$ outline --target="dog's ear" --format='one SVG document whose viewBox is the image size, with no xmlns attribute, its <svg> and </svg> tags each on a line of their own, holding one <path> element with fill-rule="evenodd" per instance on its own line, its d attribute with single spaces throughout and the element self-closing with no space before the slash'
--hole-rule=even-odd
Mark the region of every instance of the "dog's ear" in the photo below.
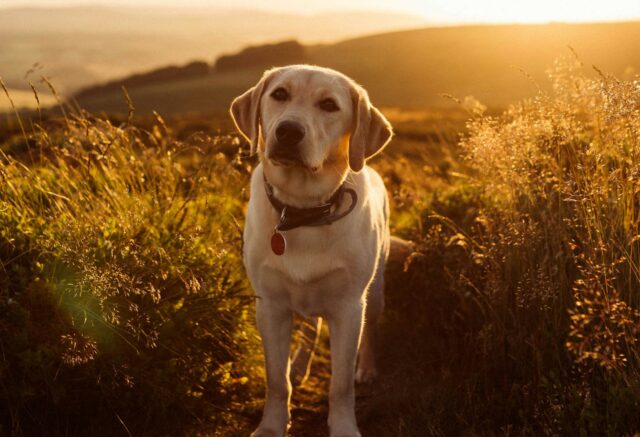
<svg viewBox="0 0 640 437">
<path fill-rule="evenodd" d="M 238 130 L 250 143 L 251 147 L 250 151 L 251 155 L 255 154 L 258 146 L 260 131 L 260 101 L 266 87 L 272 78 L 275 70 L 267 70 L 257 84 L 232 101 L 230 110 L 231 116 Z"/>
<path fill-rule="evenodd" d="M 372 105 L 366 91 L 361 87 L 354 84 L 352 91 L 354 121 L 349 144 L 349 166 L 353 171 L 358 172 L 362 169 L 366 160 L 379 152 L 387 145 L 393 134 L 392 128 L 390 123 L 378 109 Z"/>
</svg>

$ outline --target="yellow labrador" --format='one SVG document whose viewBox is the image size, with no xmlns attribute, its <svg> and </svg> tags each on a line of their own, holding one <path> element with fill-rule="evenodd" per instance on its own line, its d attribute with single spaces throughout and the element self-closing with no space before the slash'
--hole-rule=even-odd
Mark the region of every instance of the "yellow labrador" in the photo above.
<svg viewBox="0 0 640 437">
<path fill-rule="evenodd" d="M 280 437 L 285 435 L 290 418 L 289 405 L 291 391 L 289 358 L 293 314 L 324 318 L 329 324 L 331 352 L 330 408 L 328 421 L 331 436 L 351 437 L 360 436 L 355 417 L 354 380 L 365 381 L 377 375 L 372 346 L 376 321 L 384 306 L 383 272 L 390 245 L 388 200 L 382 178 L 364 162 L 377 153 L 391 140 L 392 132 L 389 122 L 371 103 L 365 90 L 343 74 L 330 69 L 304 65 L 294 65 L 268 70 L 256 85 L 232 102 L 231 113 L 239 131 L 250 141 L 253 153 L 257 152 L 261 161 L 252 174 L 250 199 L 244 233 L 244 261 L 250 281 L 257 294 L 257 322 L 265 353 L 267 382 L 266 401 L 261 422 L 253 437 Z M 302 353 L 302 370 L 306 372 L 309 354 Z M 311 322 L 311 332 L 317 332 L 318 325 Z"/>
</svg>

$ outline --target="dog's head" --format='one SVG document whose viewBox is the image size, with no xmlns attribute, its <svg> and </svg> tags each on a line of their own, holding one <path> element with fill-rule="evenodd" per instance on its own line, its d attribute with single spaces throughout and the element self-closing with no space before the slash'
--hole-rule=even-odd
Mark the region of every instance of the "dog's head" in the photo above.
<svg viewBox="0 0 640 437">
<path fill-rule="evenodd" d="M 391 126 L 377 108 L 373 107 L 365 90 L 343 74 L 330 69 L 303 65 L 295 65 L 267 70 L 256 85 L 234 100 L 231 106 L 231 114 L 240 132 L 250 141 L 252 153 L 258 152 L 271 183 L 285 192 L 293 190 L 295 184 L 312 196 L 323 197 L 323 187 L 329 190 L 337 188 L 343 181 L 350 169 L 357 172 L 363 168 L 365 160 L 379 152 L 388 142 L 392 134 Z"/>
</svg>

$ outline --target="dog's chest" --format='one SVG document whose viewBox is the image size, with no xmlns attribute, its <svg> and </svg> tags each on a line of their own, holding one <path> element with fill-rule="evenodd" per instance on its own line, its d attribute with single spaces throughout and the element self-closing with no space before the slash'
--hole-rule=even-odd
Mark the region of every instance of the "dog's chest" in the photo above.
<svg viewBox="0 0 640 437">
<path fill-rule="evenodd" d="M 265 229 L 258 235 L 253 236 L 253 240 L 248 255 L 253 258 L 259 258 L 260 265 L 269 267 L 280 272 L 294 283 L 307 284 L 315 283 L 332 272 L 349 265 L 348 259 L 352 249 L 349 242 L 345 241 L 346 236 L 339 225 L 329 225 L 315 228 L 299 228 L 281 233 L 286 242 L 286 247 L 282 255 L 278 255 L 271 249 L 271 238 L 273 230 Z"/>
<path fill-rule="evenodd" d="M 271 239 L 280 217 L 268 200 L 261 171 L 252 177 L 252 190 L 244 233 L 244 261 L 250 281 L 259 298 L 286 306 L 304 315 L 322 315 L 333 309 L 342 307 L 347 301 L 359 303 L 374 274 L 379 258 L 384 231 L 384 203 L 376 197 L 371 198 L 369 194 L 373 189 L 357 189 L 357 207 L 347 215 L 328 225 L 298 227 L 282 233 L 287 243 L 282 255 L 275 254 L 271 246 Z M 362 181 L 363 175 L 354 175 L 352 183 L 356 188 L 366 184 Z"/>
<path fill-rule="evenodd" d="M 253 234 L 245 248 L 245 260 L 251 281 L 259 295 L 264 298 L 279 300 L 286 303 L 292 309 L 304 316 L 319 316 L 325 314 L 339 301 L 345 298 L 347 294 L 354 291 L 353 282 L 358 269 L 354 264 L 352 250 L 358 250 L 353 243 L 346 242 L 344 233 L 332 225 L 316 228 L 304 228 L 282 233 L 287 241 L 285 253 L 280 256 L 274 254 L 269 246 L 270 236 L 267 229 L 265 235 Z"/>
<path fill-rule="evenodd" d="M 286 272 L 275 270 L 266 266 L 262 268 L 260 280 L 261 284 L 260 293 L 265 293 L 264 298 L 280 300 L 293 310 L 301 315 L 307 317 L 327 315 L 335 305 L 346 297 L 349 292 L 349 273 L 344 269 L 337 269 L 328 272 L 312 280 L 298 281 L 291 278 Z"/>
</svg>

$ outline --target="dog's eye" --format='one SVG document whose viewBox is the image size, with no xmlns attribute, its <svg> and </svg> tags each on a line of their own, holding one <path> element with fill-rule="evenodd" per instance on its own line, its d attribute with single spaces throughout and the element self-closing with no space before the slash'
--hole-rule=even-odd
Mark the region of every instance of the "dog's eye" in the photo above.
<svg viewBox="0 0 640 437">
<path fill-rule="evenodd" d="M 340 109 L 334 99 L 329 98 L 328 98 L 321 100 L 318 104 L 318 105 L 323 111 L 330 112 L 334 112 L 339 110 Z"/>
<path fill-rule="evenodd" d="M 287 92 L 284 88 L 280 87 L 276 89 L 269 95 L 273 98 L 278 101 L 284 101 L 288 100 L 289 96 L 288 92 Z"/>
</svg>

